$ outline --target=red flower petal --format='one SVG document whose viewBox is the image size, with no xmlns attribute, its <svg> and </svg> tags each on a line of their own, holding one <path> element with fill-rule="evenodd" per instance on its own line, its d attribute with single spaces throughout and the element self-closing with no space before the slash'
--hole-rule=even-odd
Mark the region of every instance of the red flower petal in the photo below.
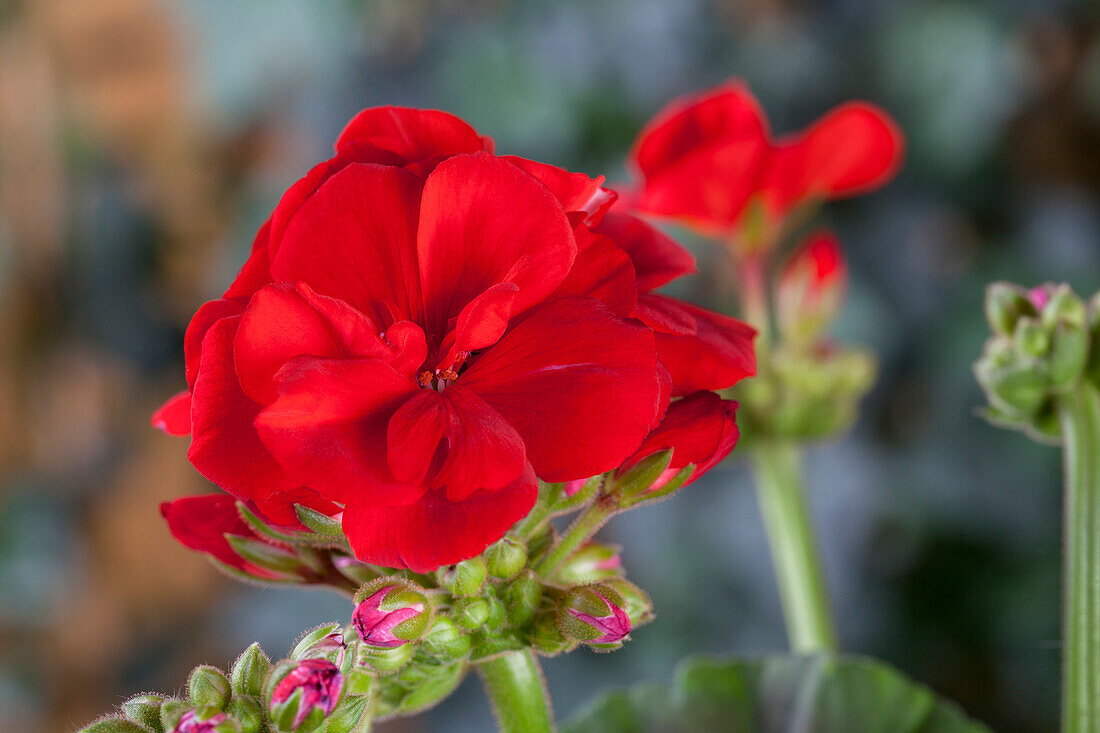
<svg viewBox="0 0 1100 733">
<path fill-rule="evenodd" d="M 333 175 L 303 204 L 288 226 L 271 268 L 277 281 L 305 281 L 319 293 L 343 300 L 357 308 L 378 325 L 384 327 L 396 320 L 407 319 L 418 320 L 420 293 L 415 241 L 421 184 L 415 176 L 401 169 L 374 165 L 353 164 Z"/>
<path fill-rule="evenodd" d="M 260 441 L 252 424 L 262 407 L 247 397 L 240 387 L 234 366 L 232 349 L 240 318 L 232 317 L 219 320 L 210 328 L 203 341 L 201 362 L 192 394 L 192 440 L 188 455 L 192 463 L 201 474 L 228 492 L 241 499 L 262 499 L 277 493 L 295 488 L 299 485 L 289 478 Z"/>
<path fill-rule="evenodd" d="M 635 316 L 655 331 L 659 359 L 671 375 L 673 384 L 672 395 L 678 396 L 701 390 L 723 389 L 756 372 L 756 361 L 753 342 L 756 332 L 752 327 L 738 320 L 722 315 L 658 294 L 640 295 Z"/>
<path fill-rule="evenodd" d="M 833 109 L 802 134 L 784 142 L 775 152 L 764 187 L 764 193 L 774 210 L 780 214 L 808 197 L 817 196 L 835 198 L 854 195 L 878 188 L 893 177 L 899 169 L 904 147 L 904 136 L 894 120 L 880 108 L 864 102 L 850 102 Z"/>
<path fill-rule="evenodd" d="M 185 390 L 175 395 L 154 412 L 151 422 L 154 427 L 172 436 L 183 436 L 191 433 L 191 419 L 190 415 L 191 399 L 190 392 Z"/>
<path fill-rule="evenodd" d="M 623 320 L 594 299 L 562 298 L 537 309 L 473 362 L 456 384 L 476 393 L 515 427 L 526 443 L 527 457 L 540 477 L 548 481 L 564 481 L 594 475 L 615 467 L 634 450 L 648 432 L 658 408 L 659 390 L 652 332 Z"/>
<path fill-rule="evenodd" d="M 423 390 L 399 408 L 390 420 L 387 435 L 387 458 L 394 475 L 406 481 L 419 483 L 426 480 L 429 488 L 445 487 L 448 501 L 461 501 L 480 489 L 494 491 L 510 485 L 524 469 L 526 463 L 524 442 L 515 429 L 477 395 L 456 385 L 448 388 L 441 394 L 431 390 Z"/>
<path fill-rule="evenodd" d="M 685 219 L 708 231 L 726 230 L 736 222 L 745 204 L 757 188 L 770 147 L 765 117 L 751 93 L 740 82 L 729 82 L 713 89 L 676 100 L 666 107 L 642 132 L 630 157 L 646 179 L 637 200 L 638 209 L 652 213 Z"/>
<path fill-rule="evenodd" d="M 264 577 L 273 577 L 272 573 L 247 562 L 234 552 L 224 535 L 230 534 L 253 539 L 258 539 L 239 516 L 235 500 L 226 494 L 211 494 L 186 497 L 163 503 L 159 507 L 173 537 L 187 548 L 208 554 L 228 565 L 253 575 Z"/>
<path fill-rule="evenodd" d="M 635 216 L 617 211 L 607 212 L 595 231 L 608 237 L 630 256 L 636 275 L 636 287 L 641 293 L 653 290 L 676 278 L 697 272 L 694 256 L 671 238 L 651 225 Z"/>
<path fill-rule="evenodd" d="M 555 293 L 555 297 L 575 296 L 597 298 L 618 315 L 627 316 L 633 311 L 637 296 L 634 265 L 628 255 L 606 236 L 594 233 L 586 227 L 580 226 L 575 231 L 578 253 L 572 268 Z"/>
<path fill-rule="evenodd" d="M 442 111 L 386 106 L 362 110 L 347 124 L 335 144 L 337 150 L 351 143 L 364 143 L 393 153 L 409 163 L 442 156 L 483 151 L 492 152 L 494 144 L 490 138 L 481 136 L 469 125 L 457 116 Z"/>
<path fill-rule="evenodd" d="M 617 194 L 613 191 L 603 188 L 605 177 L 590 178 L 585 174 L 571 172 L 561 168 L 516 156 L 502 156 L 502 159 L 520 168 L 536 178 L 552 191 L 566 212 L 580 212 L 585 214 L 585 222 L 590 225 L 594 222 L 600 220 L 606 211 L 617 200 Z"/>
<path fill-rule="evenodd" d="M 427 320 L 423 322 L 426 331 L 444 334 L 448 323 L 472 299 L 493 286 L 507 281 L 519 286 L 512 309 L 517 315 L 550 294 L 566 276 L 577 252 L 572 230 L 560 205 L 547 188 L 511 164 L 487 154 L 454 156 L 440 164 L 425 182 L 417 244 Z"/>
<path fill-rule="evenodd" d="M 254 423 L 265 445 L 289 474 L 327 499 L 344 503 L 358 502 L 403 503 L 414 501 L 422 492 L 422 488 L 397 480 L 389 471 L 386 460 L 386 427 L 394 411 L 419 390 L 418 384 L 378 359 L 320 359 L 300 357 L 289 362 L 278 374 L 280 396 L 259 414 Z"/>
<path fill-rule="evenodd" d="M 222 299 L 207 302 L 202 305 L 191 319 L 186 330 L 184 340 L 185 366 L 185 376 L 189 387 L 193 389 L 199 369 L 203 342 L 208 331 L 217 322 L 223 318 L 239 315 L 244 307 L 239 302 Z"/>
<path fill-rule="evenodd" d="M 722 399 L 714 392 L 702 391 L 672 402 L 661 423 L 647 438 L 635 454 L 625 462 L 621 470 L 626 470 L 644 458 L 664 450 L 672 449 L 673 453 L 666 480 L 688 464 L 695 464 L 695 469 L 689 482 L 695 480 L 727 456 L 736 444 L 739 434 L 735 420 L 736 402 Z"/>
<path fill-rule="evenodd" d="M 480 491 L 459 502 L 449 500 L 443 491 L 429 491 L 415 503 L 399 506 L 384 506 L 363 501 L 347 505 L 343 517 L 343 528 L 358 559 L 387 567 L 408 568 L 416 572 L 429 572 L 443 565 L 453 564 L 477 555 L 526 515 L 533 506 L 537 497 L 537 479 L 528 464 L 520 477 L 507 487 L 494 492 Z"/>
<path fill-rule="evenodd" d="M 277 526 L 303 532 L 307 528 L 300 523 L 293 505 L 298 504 L 330 516 L 338 514 L 343 510 L 340 506 L 322 497 L 312 490 L 302 487 L 265 499 L 255 501 L 255 508 L 260 517 Z"/>
</svg>

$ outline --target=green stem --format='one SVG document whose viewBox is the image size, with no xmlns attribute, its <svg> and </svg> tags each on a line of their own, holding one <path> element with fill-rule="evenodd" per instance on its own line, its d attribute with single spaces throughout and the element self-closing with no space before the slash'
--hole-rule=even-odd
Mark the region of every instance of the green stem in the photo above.
<svg viewBox="0 0 1100 733">
<path fill-rule="evenodd" d="M 540 665 L 530 650 L 508 652 L 477 664 L 501 733 L 552 733 L 555 729 L 551 707 Z"/>
<path fill-rule="evenodd" d="M 555 546 L 535 568 L 536 575 L 549 580 L 567 558 L 573 554 L 579 546 L 599 529 L 615 513 L 615 507 L 608 503 L 604 503 L 599 496 L 595 502 L 582 512 L 571 525 Z"/>
<path fill-rule="evenodd" d="M 1064 442 L 1065 480 L 1065 601 L 1064 616 L 1062 730 L 1066 733 L 1092 733 L 1100 729 L 1100 395 L 1091 383 L 1083 380 L 1079 387 L 1057 399 L 1058 414 Z"/>
<path fill-rule="evenodd" d="M 762 441 L 754 447 L 752 454 L 757 480 L 760 505 L 770 544 L 791 647 L 795 653 L 811 653 L 837 650 L 836 634 L 820 559 L 804 493 L 800 451 L 794 443 Z"/>
</svg>

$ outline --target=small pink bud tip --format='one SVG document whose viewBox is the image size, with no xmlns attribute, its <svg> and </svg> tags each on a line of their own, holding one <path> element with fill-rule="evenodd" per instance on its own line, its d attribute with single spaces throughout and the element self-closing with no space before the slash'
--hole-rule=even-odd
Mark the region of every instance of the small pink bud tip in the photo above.
<svg viewBox="0 0 1100 733">
<path fill-rule="evenodd" d="M 602 634 L 588 641 L 592 644 L 608 644 L 620 642 L 630 634 L 632 628 L 630 620 L 626 612 L 606 597 L 596 592 L 599 597 L 605 602 L 607 609 L 607 614 L 598 616 L 581 612 L 575 609 L 570 608 L 569 613 L 579 620 L 588 624 Z"/>
<path fill-rule="evenodd" d="M 303 661 L 277 684 L 272 693 L 271 703 L 275 705 L 286 702 L 296 691 L 301 690 L 301 698 L 294 724 L 296 728 L 314 708 L 320 708 L 326 717 L 334 710 L 343 687 L 343 677 L 333 663 L 322 659 L 308 659 Z"/>
<path fill-rule="evenodd" d="M 409 639 L 403 638 L 395 630 L 401 624 L 425 613 L 426 605 L 422 600 L 413 600 L 407 590 L 397 585 L 388 585 L 375 592 L 357 605 L 353 615 L 353 622 L 361 639 L 371 646 L 383 648 L 395 648 L 408 643 Z"/>
<path fill-rule="evenodd" d="M 198 720 L 194 711 L 189 711 L 184 713 L 179 722 L 170 733 L 214 733 L 217 726 L 222 723 L 226 722 L 227 718 L 224 713 L 219 713 L 205 720 Z"/>
<path fill-rule="evenodd" d="M 585 485 L 589 479 L 579 479 L 570 481 L 564 483 L 563 488 L 563 492 L 566 497 L 571 497 L 578 493 Z"/>
<path fill-rule="evenodd" d="M 1034 287 L 1028 291 L 1028 298 L 1038 311 L 1042 311 L 1049 302 L 1051 295 L 1050 289 L 1044 285 Z"/>
</svg>

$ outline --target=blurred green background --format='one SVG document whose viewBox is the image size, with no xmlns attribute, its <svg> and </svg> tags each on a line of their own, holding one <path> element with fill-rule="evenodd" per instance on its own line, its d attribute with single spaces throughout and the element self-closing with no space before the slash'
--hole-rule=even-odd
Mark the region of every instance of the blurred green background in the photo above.
<svg viewBox="0 0 1100 733">
<path fill-rule="evenodd" d="M 1053 731 L 1057 710 L 1060 498 L 1058 452 L 986 425 L 973 414 L 982 399 L 969 371 L 986 335 L 980 307 L 983 286 L 992 279 L 1067 280 L 1085 294 L 1100 286 L 1100 48 L 1095 4 L 1036 0 L 325 0 L 0 0 L 0 732 L 49 733 L 74 729 L 136 691 L 175 689 L 197 662 L 224 664 L 253 638 L 280 656 L 306 626 L 345 617 L 350 607 L 334 593 L 255 589 L 235 584 L 171 541 L 156 510 L 160 500 L 209 489 L 185 460 L 186 444 L 151 430 L 147 415 L 182 384 L 182 330 L 197 305 L 221 292 L 246 254 L 252 234 L 287 186 L 325 156 L 342 125 L 362 106 L 393 104 L 443 108 L 462 115 L 509 152 L 623 181 L 622 159 L 639 127 L 671 97 L 738 75 L 748 79 L 779 132 L 797 129 L 847 98 L 868 98 L 893 111 L 910 138 L 908 161 L 900 178 L 880 193 L 827 207 L 821 218 L 838 229 L 851 260 L 853 286 L 837 336 L 875 348 L 884 373 L 852 435 L 809 454 L 811 495 L 846 649 L 885 658 L 1001 731 Z M 579 652 L 545 663 L 558 714 L 565 717 L 600 687 L 669 677 L 674 661 L 691 652 L 761 653 L 785 648 L 781 614 L 754 495 L 745 466 L 733 459 L 674 500 L 612 521 L 604 536 L 624 545 L 627 570 L 654 597 L 659 618 L 612 656 Z M 484 731 L 491 727 L 488 706 L 474 680 L 430 714 L 381 726 L 382 731 Z M 717 250 L 688 238 L 703 271 L 677 288 L 678 295 L 725 309 L 732 300 Z"/>
</svg>

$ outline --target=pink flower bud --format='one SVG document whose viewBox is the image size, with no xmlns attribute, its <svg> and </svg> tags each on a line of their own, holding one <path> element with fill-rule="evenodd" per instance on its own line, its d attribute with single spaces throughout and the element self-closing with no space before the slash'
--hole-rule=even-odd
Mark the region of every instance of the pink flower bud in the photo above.
<svg viewBox="0 0 1100 733">
<path fill-rule="evenodd" d="M 271 700 L 272 708 L 285 704 L 296 692 L 300 691 L 300 698 L 291 728 L 297 728 L 313 710 L 320 709 L 325 717 L 332 713 L 340 697 L 344 680 L 337 667 L 331 662 L 321 659 L 307 659 L 302 661 L 279 681 L 272 691 Z"/>
<path fill-rule="evenodd" d="M 847 268 L 838 240 L 832 233 L 823 231 L 812 235 L 793 252 L 780 273 L 776 293 L 777 317 L 780 328 L 787 337 L 802 338 L 815 335 L 834 319 L 843 304 L 847 286 Z"/>
<path fill-rule="evenodd" d="M 566 595 L 560 608 L 558 622 L 561 631 L 568 637 L 598 648 L 617 648 L 628 636 L 633 628 L 630 619 L 623 607 L 625 604 L 620 594 L 603 583 L 572 588 Z"/>
<path fill-rule="evenodd" d="M 215 733 L 217 726 L 227 721 L 225 713 L 218 713 L 204 720 L 199 720 L 194 711 L 189 711 L 184 713 L 177 724 L 170 733 Z"/>
<path fill-rule="evenodd" d="M 366 644 L 381 648 L 394 648 L 399 647 L 416 638 L 422 633 L 429 619 L 430 611 L 426 597 L 415 589 L 397 583 L 385 585 L 374 592 L 357 605 L 353 615 L 353 622 L 360 637 Z"/>
<path fill-rule="evenodd" d="M 585 485 L 589 479 L 578 479 L 565 482 L 563 485 L 562 490 L 565 496 L 571 497 L 578 493 Z"/>
</svg>

